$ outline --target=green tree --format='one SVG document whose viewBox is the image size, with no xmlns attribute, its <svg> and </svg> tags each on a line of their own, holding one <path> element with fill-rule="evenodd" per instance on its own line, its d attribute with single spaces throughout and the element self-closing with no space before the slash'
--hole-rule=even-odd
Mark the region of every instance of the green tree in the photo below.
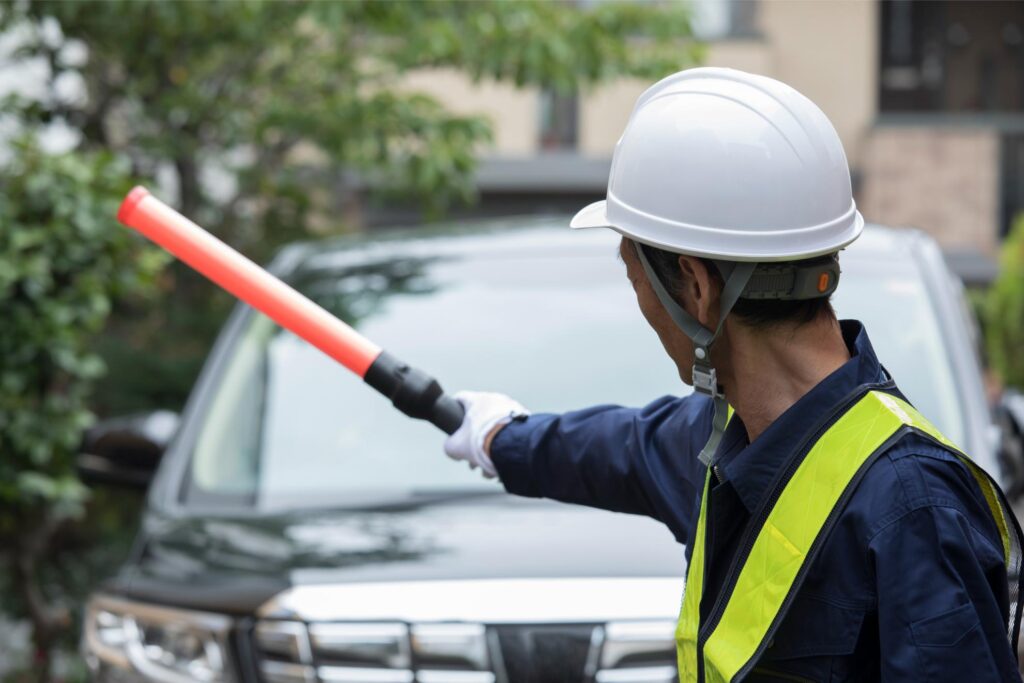
<svg viewBox="0 0 1024 683">
<path fill-rule="evenodd" d="M 37 121 L 64 120 L 82 134 L 81 146 L 112 149 L 130 159 L 136 177 L 169 177 L 178 189 L 177 208 L 257 259 L 264 259 L 283 242 L 315 234 L 345 230 L 358 188 L 367 183 L 383 196 L 417 200 L 433 216 L 453 202 L 472 199 L 474 162 L 491 135 L 490 123 L 482 117 L 455 115 L 439 100 L 400 85 L 405 72 L 423 67 L 456 68 L 478 78 L 573 92 L 623 75 L 653 79 L 694 63 L 700 56 L 684 3 L 599 2 L 585 5 L 543 0 L 280 2 L 35 2 L 11 5 L 5 23 L 29 26 L 23 54 L 43 58 L 51 66 L 46 98 L 17 104 L 21 117 Z M 174 295 L 151 313 L 119 318 L 127 327 L 108 337 L 108 356 L 119 353 L 116 368 L 125 382 L 151 376 L 178 398 L 187 390 L 228 302 L 176 265 Z M 147 354 L 127 354 L 126 336 L 147 336 Z M 79 78 L 87 96 L 69 96 L 64 85 Z M 156 393 L 150 402 L 168 399 L 167 393 Z"/>
<path fill-rule="evenodd" d="M 468 197 L 475 150 L 490 137 L 487 120 L 452 114 L 434 98 L 396 87 L 405 72 L 422 67 L 455 67 L 477 79 L 490 78 L 571 90 L 625 74 L 653 78 L 692 63 L 698 54 L 686 13 L 678 4 L 598 3 L 585 10 L 561 2 L 441 1 L 431 2 L 75 2 L 33 2 L 22 9 L 34 30 L 24 52 L 44 57 L 50 65 L 51 95 L 40 102 L 36 113 L 43 118 L 63 117 L 84 134 L 85 143 L 127 152 L 142 176 L 168 163 L 180 190 L 179 208 L 237 239 L 262 240 L 266 229 L 283 224 L 303 228 L 309 207 L 318 200 L 308 192 L 309 177 L 298 171 L 292 155 L 305 144 L 324 154 L 319 170 L 341 196 L 323 200 L 329 209 L 345 199 L 343 170 L 362 172 L 376 183 L 439 207 L 459 196 Z M 200 179 L 204 165 L 217 166 L 237 183 L 228 198 L 214 199 Z M 83 77 L 88 97 L 68 100 L 55 84 L 70 73 Z M 42 29 L 45 18 L 57 20 L 62 38 Z M 88 54 L 75 58 L 68 41 L 81 41 Z"/>
<path fill-rule="evenodd" d="M 990 363 L 1005 384 L 1024 390 L 1024 215 L 1016 219 L 1010 234 L 1003 244 L 1000 256 L 1000 275 L 985 297 L 984 310 L 986 345 Z"/>
<path fill-rule="evenodd" d="M 114 222 L 118 202 L 129 186 L 125 167 L 108 154 L 45 154 L 29 139 L 16 142 L 0 177 L 0 329 L 0 552 L 19 609 L 32 624 L 39 680 L 48 680 L 49 654 L 70 623 L 68 608 L 59 601 L 60 587 L 44 586 L 41 580 L 53 549 L 52 539 L 68 522 L 82 516 L 87 493 L 74 472 L 74 459 L 83 431 L 93 419 L 87 407 L 90 388 L 105 368 L 89 344 L 104 324 L 117 297 L 139 297 L 154 288 L 155 276 L 166 257 Z"/>
</svg>

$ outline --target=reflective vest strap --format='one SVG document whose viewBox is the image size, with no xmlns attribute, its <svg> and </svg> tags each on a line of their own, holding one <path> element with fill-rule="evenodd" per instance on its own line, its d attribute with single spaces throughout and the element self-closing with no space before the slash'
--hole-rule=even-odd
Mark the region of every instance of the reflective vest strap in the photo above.
<svg viewBox="0 0 1024 683">
<path fill-rule="evenodd" d="M 682 604 L 675 634 L 677 646 L 677 663 L 681 681 L 697 680 L 697 641 L 698 637 L 700 602 L 703 594 L 704 560 L 707 504 L 712 470 L 708 467 L 705 474 L 693 549 L 688 569 Z M 734 410 L 730 404 L 727 414 L 727 424 L 732 418 Z"/>
<path fill-rule="evenodd" d="M 697 672 L 697 645 L 700 602 L 703 591 L 705 534 L 706 522 L 707 499 L 710 482 L 711 469 L 707 468 L 706 472 L 693 550 L 688 568 L 680 615 L 675 635 L 677 646 L 677 657 L 678 669 L 681 681 L 696 681 L 698 677 Z"/>
<path fill-rule="evenodd" d="M 871 391 L 850 408 L 820 437 L 800 463 L 765 520 L 744 563 L 719 623 L 703 647 L 707 682 L 730 681 L 752 659 L 781 610 L 814 543 L 838 501 L 860 468 L 904 423 L 883 401 L 884 394 Z"/>
<path fill-rule="evenodd" d="M 981 489 L 999 530 L 1003 545 L 1004 559 L 1005 563 L 1008 568 L 1013 566 L 1012 562 L 1011 537 L 1005 513 L 995 486 L 986 473 L 970 460 L 966 458 L 965 462 Z"/>
</svg>

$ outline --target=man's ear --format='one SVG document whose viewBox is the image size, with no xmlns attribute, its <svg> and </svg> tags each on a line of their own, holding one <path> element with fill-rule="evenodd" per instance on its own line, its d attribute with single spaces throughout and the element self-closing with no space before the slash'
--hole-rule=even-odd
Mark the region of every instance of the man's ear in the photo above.
<svg viewBox="0 0 1024 683">
<path fill-rule="evenodd" d="M 718 309 L 719 289 L 717 281 L 703 260 L 697 257 L 686 255 L 679 255 L 678 263 L 682 276 L 682 285 L 678 294 L 681 303 L 686 311 L 708 329 L 715 329 L 718 322 Z"/>
</svg>

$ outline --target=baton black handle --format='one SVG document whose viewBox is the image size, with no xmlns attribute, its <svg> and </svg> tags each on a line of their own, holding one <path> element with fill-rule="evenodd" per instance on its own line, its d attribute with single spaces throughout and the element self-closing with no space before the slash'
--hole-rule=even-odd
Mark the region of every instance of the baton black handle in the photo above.
<svg viewBox="0 0 1024 683">
<path fill-rule="evenodd" d="M 379 392 L 390 399 L 396 408 L 410 417 L 427 420 L 448 434 L 454 433 L 462 424 L 464 417 L 464 408 L 458 401 L 444 392 L 438 381 L 429 375 L 400 361 L 385 350 L 372 363 L 364 376 L 364 381 Z"/>
</svg>

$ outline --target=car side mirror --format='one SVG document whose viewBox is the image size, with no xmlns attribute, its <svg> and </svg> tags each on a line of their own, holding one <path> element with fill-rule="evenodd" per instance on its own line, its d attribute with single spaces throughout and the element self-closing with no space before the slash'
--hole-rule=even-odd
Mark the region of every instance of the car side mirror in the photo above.
<svg viewBox="0 0 1024 683">
<path fill-rule="evenodd" d="M 996 409 L 996 421 L 1000 431 L 999 459 L 1006 484 L 1006 494 L 1011 500 L 1024 493 L 1024 395 L 1014 390 L 1006 390 L 1002 395 Z"/>
<path fill-rule="evenodd" d="M 145 489 L 151 480 L 166 447 L 177 431 L 180 420 L 178 414 L 171 411 L 162 410 L 141 414 L 101 421 L 86 432 L 75 464 L 80 478 L 86 484 L 101 484 Z"/>
</svg>

